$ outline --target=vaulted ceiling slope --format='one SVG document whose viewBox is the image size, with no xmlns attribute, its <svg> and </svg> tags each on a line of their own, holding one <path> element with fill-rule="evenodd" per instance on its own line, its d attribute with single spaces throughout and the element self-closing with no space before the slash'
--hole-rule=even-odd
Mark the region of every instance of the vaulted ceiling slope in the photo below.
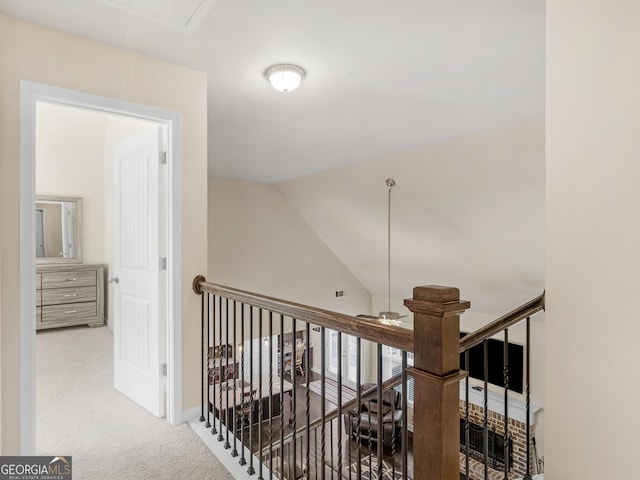
<svg viewBox="0 0 640 480">
<path fill-rule="evenodd" d="M 392 298 L 410 298 L 413 287 L 427 283 L 460 287 L 463 298 L 471 300 L 474 311 L 498 316 L 542 293 L 544 289 L 544 122 L 538 119 L 518 123 L 445 142 L 378 158 L 357 164 L 276 184 L 312 228 L 371 293 L 384 298 L 387 294 L 387 195 L 386 178 L 393 178 L 397 183 L 392 192 L 391 239 L 391 274 Z"/>
<path fill-rule="evenodd" d="M 205 71 L 208 75 L 209 173 L 217 176 L 272 183 L 506 125 L 542 115 L 544 90 L 544 0 L 346 0 L 301 1 L 223 0 L 201 2 L 194 0 L 28 0 L 0 0 L 1 13 Z M 307 71 L 301 88 L 287 95 L 271 90 L 263 75 L 266 68 L 281 61 L 299 64 Z"/>
</svg>

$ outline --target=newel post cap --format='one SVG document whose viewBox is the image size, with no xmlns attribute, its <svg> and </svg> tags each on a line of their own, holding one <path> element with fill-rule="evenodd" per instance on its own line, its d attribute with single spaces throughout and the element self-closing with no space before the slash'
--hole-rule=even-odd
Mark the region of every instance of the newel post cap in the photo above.
<svg viewBox="0 0 640 480">
<path fill-rule="evenodd" d="M 407 308 L 414 313 L 431 314 L 447 316 L 448 315 L 460 313 L 470 307 L 470 302 L 464 300 L 460 300 L 460 293 L 458 288 L 445 286 L 433 285 L 413 287 L 413 299 L 407 299 L 403 302 Z"/>
<path fill-rule="evenodd" d="M 431 301 L 441 303 L 446 303 L 459 300 L 460 296 L 459 288 L 445 286 L 433 285 L 428 285 L 426 286 L 418 286 L 413 288 L 413 298 L 416 300 L 420 300 Z"/>
</svg>

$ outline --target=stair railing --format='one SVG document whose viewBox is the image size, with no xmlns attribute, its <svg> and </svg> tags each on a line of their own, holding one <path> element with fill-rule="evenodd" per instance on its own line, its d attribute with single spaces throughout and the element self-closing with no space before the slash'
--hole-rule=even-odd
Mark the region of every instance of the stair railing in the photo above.
<svg viewBox="0 0 640 480">
<path fill-rule="evenodd" d="M 193 282 L 194 291 L 202 296 L 201 395 L 201 421 L 241 465 L 247 465 L 247 477 L 257 474 L 257 478 L 362 478 L 365 473 L 391 472 L 392 478 L 459 480 L 461 468 L 459 455 L 461 442 L 468 450 L 468 441 L 460 441 L 460 382 L 467 374 L 460 370 L 460 351 L 465 357 L 472 346 L 484 345 L 497 331 L 504 331 L 508 342 L 508 330 L 513 324 L 528 318 L 545 307 L 543 296 L 504 316 L 482 329 L 460 339 L 459 317 L 471 304 L 461 299 L 457 288 L 434 286 L 416 287 L 405 304 L 414 316 L 413 329 L 343 314 L 211 283 L 199 275 Z M 334 381 L 327 377 L 327 344 L 329 332 L 336 348 L 332 351 L 340 352 L 347 335 L 355 337 L 357 371 L 353 390 L 347 388 L 347 378 L 343 376 L 340 357 L 332 359 L 338 368 Z M 385 437 L 384 429 L 373 431 L 371 424 L 383 425 L 383 393 L 394 388 L 401 392 L 401 424 L 392 426 L 392 441 Z M 374 402 L 378 408 L 368 410 L 369 427 L 361 428 L 360 415 L 354 432 L 348 433 L 343 421 L 350 410 L 359 407 Z M 399 349 L 402 363 L 400 374 L 383 376 L 383 348 Z M 305 342 L 304 375 L 297 375 L 292 353 L 287 359 L 286 352 L 294 349 L 285 342 L 300 337 Z M 372 342 L 371 364 L 376 377 L 371 388 L 364 388 L 362 365 L 368 363 L 363 354 L 362 341 Z M 408 393 L 409 377 L 413 383 L 413 431 L 408 430 Z M 241 398 L 246 390 L 253 392 L 257 400 L 247 409 Z M 529 407 L 529 336 L 527 332 L 527 412 Z M 465 418 L 464 436 L 468 437 L 469 421 L 467 411 Z M 505 366 L 505 381 L 508 390 L 508 357 Z M 410 353 L 414 359 L 412 368 L 407 364 Z M 505 477 L 513 476 L 506 466 Z M 312 332 L 316 341 L 314 354 Z M 316 373 L 310 370 L 315 361 Z M 317 393 L 310 387 L 315 382 Z M 527 476 L 531 469 L 527 460 Z"/>
<path fill-rule="evenodd" d="M 409 478 L 407 455 L 407 414 L 406 395 L 408 378 L 406 371 L 392 378 L 382 378 L 382 368 L 377 368 L 376 387 L 363 390 L 361 365 L 368 362 L 363 356 L 362 341 L 374 343 L 374 361 L 381 366 L 383 345 L 402 351 L 406 362 L 407 352 L 413 352 L 413 332 L 409 329 L 308 306 L 207 282 L 200 276 L 193 281 L 194 292 L 202 295 L 201 350 L 202 371 L 201 420 L 214 436 L 241 465 L 247 465 L 247 476 L 255 474 L 260 478 L 291 478 L 301 476 L 308 478 L 325 478 L 336 475 L 359 479 L 361 472 L 360 459 L 369 454 L 371 464 L 368 468 L 381 471 L 387 466 L 403 474 L 397 478 Z M 375 433 L 364 434 L 359 431 L 352 437 L 348 437 L 343 420 L 348 411 L 370 401 L 382 405 L 383 390 L 395 388 L 404 391 L 402 422 L 395 428 L 392 449 L 384 447 L 387 437 L 378 442 Z M 338 368 L 335 380 L 330 381 L 325 370 L 327 352 L 324 348 L 330 331 L 336 332 L 332 337 L 337 343 L 335 351 L 340 351 L 347 334 L 356 338 L 357 372 L 354 389 L 348 389 L 342 368 Z M 299 375 L 284 353 L 290 346 L 285 344 L 285 337 L 296 337 L 300 332 L 306 343 L 304 357 L 305 375 Z M 255 391 L 256 400 L 248 411 L 241 399 L 244 390 Z M 310 387 L 312 375 L 317 378 L 319 395 L 315 395 Z M 369 414 L 383 426 L 383 411 L 381 407 L 378 412 Z M 311 331 L 319 339 L 312 354 Z M 311 373 L 310 365 L 317 360 L 319 373 Z M 243 409 L 244 415 L 240 421 L 235 412 Z M 313 402 L 315 417 L 310 411 Z"/>
<path fill-rule="evenodd" d="M 470 387 L 471 381 L 467 378 L 464 387 L 465 399 L 461 408 L 461 422 L 464 426 L 461 436 L 461 444 L 464 454 L 464 475 L 466 480 L 487 480 L 496 476 L 494 474 L 500 466 L 505 479 L 520 477 L 528 480 L 532 478 L 534 462 L 537 470 L 539 465 L 533 461 L 532 447 L 536 444 L 531 429 L 532 418 L 531 397 L 531 317 L 545 309 L 544 293 L 539 296 L 475 331 L 464 336 L 460 341 L 460 349 L 461 361 L 466 371 L 470 371 L 470 354 L 473 349 L 481 349 L 483 373 L 480 379 L 482 386 Z M 525 412 L 523 421 L 525 425 L 525 435 L 510 432 L 509 396 L 511 375 L 515 373 L 510 363 L 509 329 L 524 321 L 525 330 L 523 391 L 525 398 Z M 489 398 L 490 390 L 490 374 L 489 341 L 497 342 L 494 337 L 503 334 L 501 366 L 502 374 L 501 385 L 503 393 L 503 412 L 495 412 L 502 414 L 502 432 L 496 432 L 496 420 L 490 420 Z M 480 452 L 480 469 L 471 469 L 472 457 L 470 432 L 473 428 L 470 419 L 470 388 L 482 391 L 482 403 L 480 409 L 476 414 L 481 416 L 482 439 L 474 449 Z M 525 460 L 524 465 L 513 462 L 513 449 L 519 449 L 519 457 L 524 456 Z M 514 443 L 515 436 L 522 437 L 520 442 Z"/>
</svg>

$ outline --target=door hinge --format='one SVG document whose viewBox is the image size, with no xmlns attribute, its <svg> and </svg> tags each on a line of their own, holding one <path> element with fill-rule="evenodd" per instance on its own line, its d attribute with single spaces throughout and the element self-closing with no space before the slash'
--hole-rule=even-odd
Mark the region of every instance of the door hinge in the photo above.
<svg viewBox="0 0 640 480">
<path fill-rule="evenodd" d="M 165 257 L 161 257 L 159 260 L 159 270 L 167 270 L 167 258 Z"/>
<path fill-rule="evenodd" d="M 160 365 L 160 372 L 161 376 L 167 376 L 167 363 L 164 363 Z"/>
<path fill-rule="evenodd" d="M 163 151 L 159 152 L 159 161 L 161 165 L 166 165 L 167 163 L 167 153 L 166 151 Z"/>
</svg>

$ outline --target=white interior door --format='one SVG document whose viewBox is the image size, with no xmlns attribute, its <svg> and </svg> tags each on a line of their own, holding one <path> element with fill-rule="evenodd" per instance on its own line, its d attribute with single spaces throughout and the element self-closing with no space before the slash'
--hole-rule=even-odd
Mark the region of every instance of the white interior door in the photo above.
<svg viewBox="0 0 640 480">
<path fill-rule="evenodd" d="M 114 387 L 157 417 L 165 416 L 164 377 L 161 371 L 161 362 L 165 355 L 163 342 L 164 336 L 161 319 L 163 313 L 159 307 L 161 293 L 160 276 L 160 249 L 162 245 L 159 158 L 163 136 L 161 127 L 156 125 L 147 131 L 119 144 L 115 149 L 114 218 L 114 262 L 111 279 L 113 285 L 114 303 Z"/>
</svg>

